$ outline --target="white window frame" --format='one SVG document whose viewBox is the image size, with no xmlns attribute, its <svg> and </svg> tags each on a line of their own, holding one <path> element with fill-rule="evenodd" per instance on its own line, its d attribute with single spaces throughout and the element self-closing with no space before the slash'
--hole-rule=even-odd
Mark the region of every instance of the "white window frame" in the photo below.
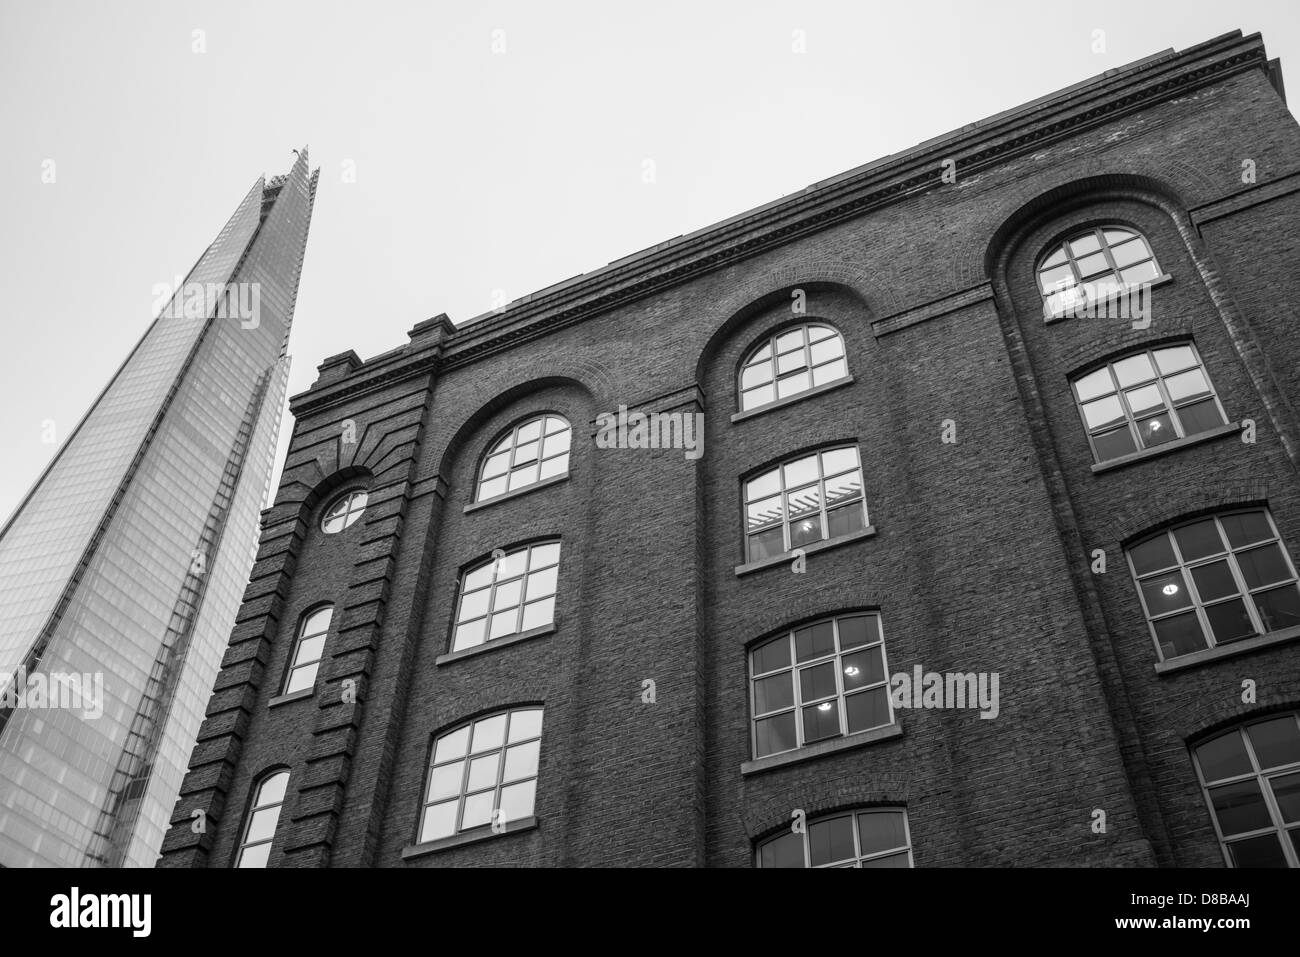
<svg viewBox="0 0 1300 957">
<path fill-rule="evenodd" d="M 254 788 L 252 801 L 248 809 L 241 832 L 240 842 L 237 849 L 234 867 L 239 868 L 244 866 L 243 862 L 245 854 L 249 848 L 273 844 L 278 828 L 279 817 L 283 810 L 283 805 L 287 801 L 290 771 L 286 768 L 280 768 L 263 775 Z M 249 842 L 249 837 L 256 812 L 272 809 L 278 807 L 275 824 L 268 839 Z M 276 801 L 261 803 L 263 794 L 268 784 L 282 775 L 284 779 L 284 788 L 280 798 Z"/>
<path fill-rule="evenodd" d="M 566 417 L 555 412 L 546 412 L 530 416 L 518 422 L 492 443 L 484 454 L 477 468 L 474 497 L 475 502 L 486 502 L 514 494 L 544 482 L 556 481 L 568 475 L 572 445 L 572 426 Z M 486 476 L 487 465 L 492 459 L 503 454 L 508 455 L 505 471 Z M 529 466 L 533 467 L 534 477 L 515 487 L 509 487 L 515 471 Z M 483 495 L 485 484 L 505 477 L 506 489 L 489 495 Z M 545 464 L 563 459 L 563 469 L 552 475 L 540 477 Z M 531 445 L 536 441 L 536 457 L 524 460 L 518 459 L 520 447 Z M 538 423 L 538 436 L 520 443 L 519 438 L 520 432 Z M 569 437 L 560 451 L 551 451 L 559 442 L 559 436 Z M 561 423 L 560 427 L 552 428 L 552 422 Z"/>
<path fill-rule="evenodd" d="M 365 511 L 368 503 L 368 491 L 362 488 L 354 488 L 337 495 L 323 514 L 320 525 L 322 532 L 326 534 L 339 534 L 357 521 Z M 334 530 L 327 527 L 331 521 L 342 518 L 343 524 Z"/>
<path fill-rule="evenodd" d="M 793 400 L 816 390 L 827 388 L 850 378 L 845 340 L 837 328 L 819 320 L 782 326 L 749 350 L 737 373 L 736 384 L 737 409 L 742 413 L 754 411 Z M 785 373 L 778 372 L 777 341 L 796 331 L 802 331 L 803 365 Z M 839 354 L 813 364 L 812 346 L 833 339 L 839 343 Z M 779 394 L 778 382 L 796 377 L 802 372 L 807 372 L 808 386 L 784 397 Z M 842 361 L 844 368 L 843 374 L 819 384 L 815 382 L 815 371 Z M 745 388 L 745 373 L 763 365 L 769 366 L 770 378 Z M 772 388 L 772 399 L 751 405 L 746 404 L 745 393 L 754 391 L 770 384 Z M 813 338 L 814 334 L 823 330 L 830 334 Z M 780 355 L 792 355 L 800 350 L 792 349 Z M 766 351 L 765 358 L 757 358 Z"/>
</svg>

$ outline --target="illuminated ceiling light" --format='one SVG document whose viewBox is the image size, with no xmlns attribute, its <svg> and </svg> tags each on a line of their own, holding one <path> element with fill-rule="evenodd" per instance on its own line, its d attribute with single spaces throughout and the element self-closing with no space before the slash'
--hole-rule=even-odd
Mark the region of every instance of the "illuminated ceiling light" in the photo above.
<svg viewBox="0 0 1300 957">
<path fill-rule="evenodd" d="M 857 666 L 849 665 L 844 669 L 844 673 L 849 676 L 855 676 L 859 674 L 860 670 Z"/>
<path fill-rule="evenodd" d="M 1179 589 L 1179 585 L 1170 583 L 1163 587 L 1162 591 L 1165 596 L 1172 596 L 1178 593 Z"/>
<path fill-rule="evenodd" d="M 832 703 L 828 701 L 818 705 L 818 710 L 823 712 L 831 710 L 832 706 Z"/>
</svg>

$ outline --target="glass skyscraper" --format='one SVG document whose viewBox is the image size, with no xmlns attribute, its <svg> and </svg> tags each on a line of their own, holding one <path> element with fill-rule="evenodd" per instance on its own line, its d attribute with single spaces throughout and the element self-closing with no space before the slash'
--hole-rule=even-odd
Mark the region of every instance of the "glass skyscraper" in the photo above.
<svg viewBox="0 0 1300 957">
<path fill-rule="evenodd" d="M 156 859 L 245 588 L 256 549 L 259 516 L 269 484 L 288 371 L 286 350 L 317 182 L 304 149 L 288 174 L 258 180 L 178 289 L 164 292 L 156 319 L 0 532 L 0 807 L 0 866 L 151 866 Z"/>
</svg>

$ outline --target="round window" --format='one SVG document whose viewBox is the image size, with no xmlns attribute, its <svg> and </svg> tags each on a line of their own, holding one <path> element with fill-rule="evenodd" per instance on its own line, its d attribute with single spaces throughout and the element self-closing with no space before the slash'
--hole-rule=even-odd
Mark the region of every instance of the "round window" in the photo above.
<svg viewBox="0 0 1300 957">
<path fill-rule="evenodd" d="M 322 520 L 322 530 L 328 534 L 338 533 L 357 521 L 365 510 L 368 498 L 366 490 L 356 489 L 340 495 L 326 511 Z"/>
</svg>

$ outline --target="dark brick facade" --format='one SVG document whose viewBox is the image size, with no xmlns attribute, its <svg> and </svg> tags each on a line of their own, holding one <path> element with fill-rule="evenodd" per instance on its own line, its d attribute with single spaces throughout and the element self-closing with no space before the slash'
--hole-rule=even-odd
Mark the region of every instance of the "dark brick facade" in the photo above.
<svg viewBox="0 0 1300 957">
<path fill-rule="evenodd" d="M 442 316 L 413 328 L 408 345 L 362 364 L 352 353 L 326 361 L 316 385 L 292 401 L 297 423 L 275 506 L 265 513 L 260 553 L 163 851 L 162 866 L 229 866 L 253 785 L 272 767 L 292 771 L 270 862 L 274 865 L 752 865 L 755 841 L 788 825 L 793 809 L 816 813 L 859 805 L 906 805 L 916 865 L 1221 865 L 1224 861 L 1189 757 L 1189 742 L 1248 716 L 1300 706 L 1300 643 L 1283 643 L 1160 675 L 1123 546 L 1165 523 L 1227 505 L 1267 503 L 1294 560 L 1300 557 L 1300 314 L 1300 136 L 1259 38 L 1231 35 L 1128 67 L 541 292 L 457 330 Z M 798 622 L 852 609 L 880 609 L 890 669 L 1000 673 L 1001 712 L 902 710 L 896 735 L 806 760 L 741 771 L 750 756 L 746 647 Z M 1255 421 L 1256 443 L 1236 432 L 1097 473 L 1069 387 L 1072 374 L 1133 347 L 1193 338 L 1232 422 Z M 432 736 L 470 718 L 513 704 L 545 705 L 536 828 L 402 858 L 414 841 Z M 809 555 L 804 575 L 781 564 L 744 574 L 739 480 L 763 466 L 836 441 L 859 446 L 873 534 Z M 1150 328 L 1086 317 L 1044 324 L 1033 268 L 1040 252 L 1076 226 L 1115 222 L 1143 232 L 1172 280 L 1156 288 Z M 448 650 L 460 573 L 494 550 L 552 535 L 564 542 L 554 632 L 438 663 Z M 751 344 L 790 319 L 793 289 L 805 291 L 808 313 L 843 333 L 853 383 L 733 422 L 737 367 Z M 534 412 L 558 411 L 575 424 L 569 479 L 469 511 L 480 456 L 505 427 Z M 677 450 L 599 450 L 595 418 L 619 407 L 704 412 L 705 454 L 693 461 Z M 325 600 L 337 608 L 313 695 L 275 703 L 301 612 Z M 320 532 L 321 509 L 349 482 L 369 487 L 370 505 L 358 523 L 339 536 Z M 1246 678 L 1258 682 L 1257 703 L 1241 703 Z M 1107 572 L 1092 572 L 1094 549 L 1106 551 Z M 1104 834 L 1090 827 L 1095 808 L 1108 815 Z M 945 420 L 956 424 L 956 444 L 940 441 Z M 956 183 L 943 181 L 944 159 L 956 160 Z M 642 703 L 644 680 L 655 681 L 655 702 Z"/>
</svg>

